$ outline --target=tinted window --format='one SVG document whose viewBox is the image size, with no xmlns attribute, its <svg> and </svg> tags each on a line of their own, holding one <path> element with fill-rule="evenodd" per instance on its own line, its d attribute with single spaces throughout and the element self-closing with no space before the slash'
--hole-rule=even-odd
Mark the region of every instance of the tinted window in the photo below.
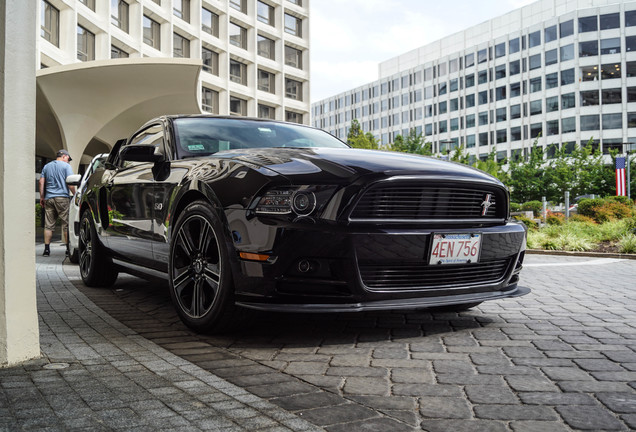
<svg viewBox="0 0 636 432">
<path fill-rule="evenodd" d="M 616 28 L 620 28 L 620 18 L 619 13 L 613 13 L 611 14 L 605 14 L 600 16 L 600 29 L 603 30 Z"/>
<path fill-rule="evenodd" d="M 563 38 L 572 35 L 574 31 L 573 20 L 569 20 L 560 24 L 560 37 Z"/>
<path fill-rule="evenodd" d="M 583 17 L 579 18 L 579 33 L 588 32 L 597 30 L 597 16 L 592 16 L 590 17 Z"/>
</svg>

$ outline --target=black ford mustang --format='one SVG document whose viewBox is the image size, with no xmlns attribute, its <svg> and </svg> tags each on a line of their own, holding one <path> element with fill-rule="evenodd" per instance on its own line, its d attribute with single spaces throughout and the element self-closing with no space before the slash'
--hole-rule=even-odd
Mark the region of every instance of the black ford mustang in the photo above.
<svg viewBox="0 0 636 432">
<path fill-rule="evenodd" d="M 150 121 L 124 142 L 114 148 L 107 163 L 90 177 L 83 192 L 78 225 L 81 276 L 88 286 L 112 286 L 119 271 L 168 278 L 172 299 L 183 322 L 199 332 L 230 327 L 241 308 L 302 312 L 333 312 L 449 306 L 462 310 L 487 300 L 524 295 L 530 290 L 517 286 L 525 249 L 525 228 L 509 219 L 509 196 L 503 185 L 489 175 L 469 167 L 425 157 L 389 152 L 352 149 L 324 131 L 299 125 L 254 119 L 201 116 L 167 116 Z"/>
</svg>

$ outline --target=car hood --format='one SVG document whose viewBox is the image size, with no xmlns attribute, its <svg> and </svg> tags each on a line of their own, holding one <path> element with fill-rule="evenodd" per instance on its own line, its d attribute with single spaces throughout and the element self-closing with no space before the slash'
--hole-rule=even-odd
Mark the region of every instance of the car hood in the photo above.
<svg viewBox="0 0 636 432">
<path fill-rule="evenodd" d="M 295 182 L 303 181 L 312 182 L 339 183 L 345 180 L 352 181 L 361 176 L 374 174 L 393 175 L 430 176 L 438 179 L 483 181 L 500 183 L 498 180 L 484 172 L 465 165 L 429 157 L 405 153 L 347 148 L 260 148 L 256 149 L 233 150 L 215 154 L 214 157 L 227 158 L 249 165 L 255 165 L 266 168 L 286 177 Z"/>
</svg>

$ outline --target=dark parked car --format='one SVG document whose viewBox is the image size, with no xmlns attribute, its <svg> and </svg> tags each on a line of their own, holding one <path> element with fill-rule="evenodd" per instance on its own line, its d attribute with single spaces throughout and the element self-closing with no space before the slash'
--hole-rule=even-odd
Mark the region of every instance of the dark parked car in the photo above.
<svg viewBox="0 0 636 432">
<path fill-rule="evenodd" d="M 231 327 L 237 312 L 244 308 L 273 311 L 328 312 L 423 308 L 442 305 L 464 310 L 483 301 L 523 295 L 530 290 L 517 286 L 525 249 L 525 228 L 509 218 L 509 195 L 504 186 L 489 175 L 466 166 L 409 154 L 353 149 L 324 131 L 300 125 L 255 119 L 202 116 L 167 116 L 150 121 L 111 154 L 107 163 L 90 177 L 82 195 L 79 244 L 81 277 L 88 286 L 113 285 L 119 271 L 168 278 L 172 299 L 182 320 L 194 330 L 205 331 Z"/>
</svg>

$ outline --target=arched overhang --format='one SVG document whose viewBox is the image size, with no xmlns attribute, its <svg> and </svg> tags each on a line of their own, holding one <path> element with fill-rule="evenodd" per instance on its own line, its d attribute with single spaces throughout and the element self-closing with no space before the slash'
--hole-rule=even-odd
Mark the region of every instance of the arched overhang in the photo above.
<svg viewBox="0 0 636 432">
<path fill-rule="evenodd" d="M 117 139 L 127 137 L 150 118 L 166 114 L 196 114 L 201 112 L 197 100 L 197 87 L 201 64 L 201 60 L 164 58 L 129 58 L 87 62 L 41 69 L 37 72 L 36 131 L 36 154 L 54 159 L 57 149 L 66 148 L 73 157 L 72 165 L 75 172 L 81 163 L 87 163 L 93 155 L 109 150 Z"/>
</svg>

